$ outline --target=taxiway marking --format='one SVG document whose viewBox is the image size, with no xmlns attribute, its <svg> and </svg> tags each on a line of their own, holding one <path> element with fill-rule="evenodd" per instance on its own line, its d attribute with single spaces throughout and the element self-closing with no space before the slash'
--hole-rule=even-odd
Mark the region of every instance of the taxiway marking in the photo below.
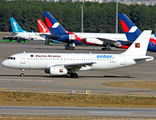
<svg viewBox="0 0 156 120">
<path fill-rule="evenodd" d="M 0 79 L 2 81 L 8 80 L 9 81 L 26 81 L 31 82 L 29 81 L 34 82 L 53 82 L 55 80 L 32 80 L 20 79 Z"/>
</svg>

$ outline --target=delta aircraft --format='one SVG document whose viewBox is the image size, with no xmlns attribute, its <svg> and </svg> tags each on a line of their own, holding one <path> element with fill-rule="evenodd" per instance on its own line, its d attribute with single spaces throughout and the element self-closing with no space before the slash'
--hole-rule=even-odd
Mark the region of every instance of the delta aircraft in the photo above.
<svg viewBox="0 0 156 120">
<path fill-rule="evenodd" d="M 41 40 L 45 41 L 45 37 L 42 36 L 42 38 L 39 33 L 34 32 L 30 32 L 23 30 L 15 20 L 13 17 L 10 17 L 10 20 L 12 28 L 13 34 L 13 39 L 15 37 L 19 38 L 17 40 L 17 42 L 20 42 L 21 39 L 32 40 Z"/>
<path fill-rule="evenodd" d="M 124 14 L 119 14 L 120 21 L 124 31 L 128 40 L 132 42 L 134 42 L 138 36 L 142 33 L 138 27 Z M 156 52 L 156 39 L 154 35 L 152 34 L 150 37 L 149 44 L 148 45 L 148 49 L 147 50 L 152 52 Z"/>
<path fill-rule="evenodd" d="M 65 48 L 66 49 L 75 49 L 75 45 L 87 44 L 90 45 L 96 45 L 103 46 L 102 50 L 111 50 L 110 47 L 110 46 L 114 46 L 118 48 L 128 48 L 127 44 L 131 44 L 133 42 L 128 41 L 125 35 L 126 34 L 122 34 L 106 33 L 82 33 L 74 32 L 74 33 L 66 31 L 54 17 L 48 12 L 43 12 L 46 22 L 51 33 L 51 35 L 46 35 L 47 38 L 55 39 L 61 41 L 66 42 L 67 44 Z M 122 40 L 122 45 L 121 43 Z"/>
<path fill-rule="evenodd" d="M 150 56 L 146 56 L 147 47 L 148 45 L 151 32 L 150 30 L 146 30 L 140 35 L 124 53 L 118 54 L 91 54 L 93 53 L 87 54 L 61 53 L 20 53 L 12 55 L 7 59 L 2 62 L 2 65 L 9 68 L 20 69 L 22 70 L 21 76 L 24 76 L 24 70 L 26 69 L 39 70 L 45 70 L 45 73 L 47 73 L 51 75 L 65 75 L 70 74 L 70 77 L 77 78 L 78 76 L 79 75 L 75 72 L 77 71 L 84 70 L 103 70 L 120 68 L 134 65 L 154 60 L 154 57 Z"/>
</svg>

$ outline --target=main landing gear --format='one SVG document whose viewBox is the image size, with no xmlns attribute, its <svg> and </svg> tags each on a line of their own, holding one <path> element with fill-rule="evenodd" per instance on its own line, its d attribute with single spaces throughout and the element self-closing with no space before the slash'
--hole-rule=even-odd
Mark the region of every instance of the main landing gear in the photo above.
<svg viewBox="0 0 156 120">
<path fill-rule="evenodd" d="M 70 73 L 70 77 L 73 78 L 77 78 L 78 76 L 78 74 L 76 73 Z"/>
<path fill-rule="evenodd" d="M 66 43 L 65 50 L 68 50 L 66 49 L 71 50 L 75 50 L 75 43 Z"/>
<path fill-rule="evenodd" d="M 22 69 L 21 72 L 20 76 L 23 77 L 24 75 L 24 69 Z"/>
<path fill-rule="evenodd" d="M 78 75 L 75 70 L 71 70 L 70 73 L 70 77 L 73 78 L 77 78 L 78 76 Z"/>
<path fill-rule="evenodd" d="M 101 49 L 104 50 L 110 51 L 111 50 L 110 45 L 111 44 L 108 44 Z"/>
</svg>

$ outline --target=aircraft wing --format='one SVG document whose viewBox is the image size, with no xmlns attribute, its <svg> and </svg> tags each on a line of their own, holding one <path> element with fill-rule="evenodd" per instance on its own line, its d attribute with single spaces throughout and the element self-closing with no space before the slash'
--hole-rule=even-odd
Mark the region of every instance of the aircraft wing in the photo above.
<svg viewBox="0 0 156 120">
<path fill-rule="evenodd" d="M 102 41 L 104 41 L 105 44 L 113 44 L 113 45 L 118 42 L 118 41 L 110 39 L 102 38 L 96 38 Z M 132 44 L 134 42 L 128 41 L 121 41 L 124 42 L 126 44 Z"/>
<path fill-rule="evenodd" d="M 61 37 L 56 35 L 50 34 L 39 34 L 42 35 L 49 37 L 48 38 L 54 39 L 63 38 Z"/>
<path fill-rule="evenodd" d="M 85 67 L 90 66 L 90 67 L 97 62 L 87 62 L 83 63 L 75 63 L 61 64 L 57 64 L 52 67 L 56 66 L 60 67 L 58 66 L 63 66 L 67 69 L 82 69 L 80 68 Z"/>
</svg>

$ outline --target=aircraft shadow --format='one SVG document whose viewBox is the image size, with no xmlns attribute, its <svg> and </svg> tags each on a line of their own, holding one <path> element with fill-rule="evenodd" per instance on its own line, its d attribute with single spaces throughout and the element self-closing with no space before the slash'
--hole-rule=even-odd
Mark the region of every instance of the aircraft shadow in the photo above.
<svg viewBox="0 0 156 120">
<path fill-rule="evenodd" d="M 40 77 L 53 78 L 72 78 L 68 75 L 54 76 L 48 75 L 50 76 L 44 75 L 25 75 L 22 77 L 19 75 L 0 75 L 0 76 L 4 76 L 7 77 L 5 76 L 12 77 L 19 77 L 24 78 L 28 77 L 26 78 L 33 77 Z M 77 78 L 133 78 L 135 77 L 128 76 L 124 75 L 126 76 L 119 76 L 109 75 L 106 75 L 102 76 L 80 76 Z"/>
</svg>

